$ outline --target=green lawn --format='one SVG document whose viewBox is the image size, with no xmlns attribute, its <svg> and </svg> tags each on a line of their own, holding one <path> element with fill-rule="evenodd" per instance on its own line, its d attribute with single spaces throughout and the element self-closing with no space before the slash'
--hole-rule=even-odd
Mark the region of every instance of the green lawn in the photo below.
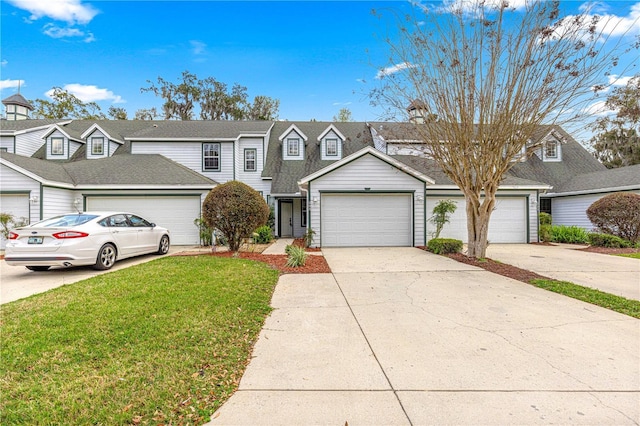
<svg viewBox="0 0 640 426">
<path fill-rule="evenodd" d="M 238 259 L 199 256 L 195 257 L 168 257 L 99 276 L 1 307 L 0 424 L 202 424 L 235 390 L 247 364 L 252 346 L 270 310 L 270 299 L 278 278 L 278 272 L 261 263 Z"/>
<path fill-rule="evenodd" d="M 561 294 L 602 307 L 636 318 L 640 318 L 640 301 L 629 299 L 619 296 L 564 281 L 536 279 L 531 281 L 532 285 Z"/>
<path fill-rule="evenodd" d="M 636 253 L 632 253 L 622 254 L 618 254 L 617 256 L 633 258 L 638 259 L 640 259 L 640 252 Z"/>
</svg>

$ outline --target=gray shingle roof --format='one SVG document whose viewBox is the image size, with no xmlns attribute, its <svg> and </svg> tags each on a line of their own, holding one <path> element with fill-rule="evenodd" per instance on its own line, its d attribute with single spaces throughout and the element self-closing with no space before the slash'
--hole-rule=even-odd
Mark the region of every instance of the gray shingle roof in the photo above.
<svg viewBox="0 0 640 426">
<path fill-rule="evenodd" d="M 246 134 L 265 135 L 274 122 L 268 121 L 168 121 L 148 121 L 149 124 L 145 127 L 128 135 L 129 139 L 134 140 L 157 139 L 172 139 L 176 138 L 183 139 L 236 139 L 242 134 Z"/>
<path fill-rule="evenodd" d="M 321 149 L 317 139 L 331 124 L 347 139 L 343 142 L 342 151 L 342 158 L 354 153 L 367 146 L 373 146 L 373 141 L 366 123 L 354 123 L 350 122 L 342 123 L 320 122 L 276 122 L 271 132 L 265 165 L 262 177 L 273 177 L 271 192 L 275 194 L 294 194 L 300 191 L 297 184 L 300 179 L 321 169 L 335 162 L 331 160 L 321 160 Z M 283 160 L 282 153 L 282 142 L 278 139 L 293 123 L 308 137 L 305 148 L 305 160 Z"/>
<path fill-rule="evenodd" d="M 416 170 L 426 175 L 434 180 L 436 185 L 456 185 L 443 171 L 436 163 L 434 160 L 410 155 L 393 155 L 392 157 L 406 164 Z M 517 186 L 546 186 L 546 184 L 542 182 L 520 178 L 509 173 L 507 173 L 502 181 L 502 185 Z"/>
<path fill-rule="evenodd" d="M 63 122 L 63 120 L 43 119 L 30 119 L 26 120 L 0 120 L 0 131 L 3 133 L 12 133 L 18 131 L 22 131 Z"/>
<path fill-rule="evenodd" d="M 2 100 L 2 103 L 6 105 L 9 104 L 15 104 L 26 107 L 27 108 L 31 110 L 33 110 L 34 109 L 30 102 L 19 93 L 16 93 Z"/>
<path fill-rule="evenodd" d="M 590 173 L 586 173 L 575 176 L 571 179 L 555 188 L 550 192 L 554 193 L 562 193 L 599 190 L 615 190 L 619 188 L 629 187 L 631 186 L 640 189 L 640 164 L 636 165 L 613 169 L 608 169 Z"/>
<path fill-rule="evenodd" d="M 171 186 L 187 186 L 210 187 L 215 186 L 216 182 L 159 154 L 151 154 L 121 155 L 108 158 L 70 162 L 57 162 L 43 160 L 11 154 L 2 153 L 2 158 L 46 180 L 73 185 L 111 185 L 115 186 L 124 185 Z"/>
</svg>

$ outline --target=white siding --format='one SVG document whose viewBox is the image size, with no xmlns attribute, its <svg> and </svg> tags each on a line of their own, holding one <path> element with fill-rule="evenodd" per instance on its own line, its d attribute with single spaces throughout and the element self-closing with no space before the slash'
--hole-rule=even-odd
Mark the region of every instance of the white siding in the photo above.
<svg viewBox="0 0 640 426">
<path fill-rule="evenodd" d="M 49 187 L 44 186 L 43 189 L 43 198 L 42 202 L 43 212 L 43 218 L 46 218 L 69 213 L 76 212 L 73 202 L 75 198 L 76 193 L 72 190 Z M 82 209 L 81 203 L 78 208 Z"/>
<path fill-rule="evenodd" d="M 117 149 L 121 146 L 119 143 L 109 140 L 108 147 L 108 155 L 109 157 L 113 155 Z"/>
<path fill-rule="evenodd" d="M 322 138 L 321 143 L 321 160 L 340 160 L 342 157 L 342 148 L 343 142 L 341 138 L 332 130 L 331 130 Z M 327 155 L 326 146 L 326 139 L 333 139 L 337 140 L 337 155 L 331 156 Z"/>
<path fill-rule="evenodd" d="M 320 218 L 320 191 L 358 191 L 362 192 L 391 191 L 413 191 L 414 201 L 414 244 L 418 246 L 424 245 L 424 182 L 371 155 L 368 154 L 314 180 L 310 184 L 310 200 L 317 199 L 319 202 L 309 202 L 310 224 L 316 234 L 314 244 L 320 244 L 321 239 Z"/>
<path fill-rule="evenodd" d="M 250 186 L 257 191 L 262 192 L 264 198 L 270 194 L 271 181 L 263 180 L 261 176 L 263 169 L 265 155 L 264 150 L 263 138 L 241 138 L 236 145 L 235 166 L 235 179 L 240 181 Z M 256 171 L 249 172 L 245 171 L 244 157 L 245 149 L 256 149 Z"/>
<path fill-rule="evenodd" d="M 75 153 L 83 144 L 73 141 L 69 141 L 69 158 L 71 158 Z"/>
<path fill-rule="evenodd" d="M 14 137 L 12 136 L 1 136 L 0 139 L 0 149 L 6 150 L 6 151 L 10 153 L 14 153 Z"/>
<path fill-rule="evenodd" d="M 30 223 L 37 222 L 40 218 L 40 183 L 18 172 L 3 165 L 0 165 L 0 192 L 5 193 L 19 192 L 28 194 L 29 197 L 38 196 L 38 202 L 30 204 Z"/>
<path fill-rule="evenodd" d="M 22 134 L 16 135 L 16 154 L 27 156 L 31 156 L 46 143 L 43 137 L 48 129 L 41 129 Z"/>
<path fill-rule="evenodd" d="M 201 174 L 219 183 L 223 183 L 234 179 L 234 142 L 221 142 L 220 172 L 208 171 L 203 171 L 202 146 L 202 142 L 142 142 L 136 141 L 131 143 L 131 150 L 132 154 L 160 154 Z"/>
<path fill-rule="evenodd" d="M 284 160 L 305 160 L 305 150 L 306 142 L 303 137 L 294 130 L 293 130 L 285 136 L 282 140 L 282 150 L 283 150 L 282 154 Z M 288 139 L 299 139 L 299 150 L 297 156 L 293 156 L 289 155 L 288 150 Z"/>
<path fill-rule="evenodd" d="M 86 139 L 86 155 L 88 159 L 104 158 L 110 155 L 110 142 L 107 136 L 98 130 L 93 131 Z M 98 155 L 92 154 L 92 138 L 103 138 L 103 153 Z"/>
<path fill-rule="evenodd" d="M 577 226 L 589 231 L 595 228 L 586 215 L 586 211 L 592 203 L 611 193 L 600 193 L 598 194 L 581 195 L 551 198 L 552 208 L 552 224 L 556 225 Z M 640 190 L 631 191 L 640 194 Z"/>
<path fill-rule="evenodd" d="M 53 131 L 47 138 L 46 143 L 46 159 L 50 160 L 63 159 L 67 159 L 70 157 L 69 150 L 69 142 L 68 138 L 66 138 L 64 134 L 57 130 Z M 63 138 L 63 154 L 52 154 L 52 139 Z"/>
</svg>

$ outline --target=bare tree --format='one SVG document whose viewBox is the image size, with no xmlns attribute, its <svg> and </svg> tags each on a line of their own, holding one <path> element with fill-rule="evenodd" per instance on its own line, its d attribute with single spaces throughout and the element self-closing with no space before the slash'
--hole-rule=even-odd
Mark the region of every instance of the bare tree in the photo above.
<svg viewBox="0 0 640 426">
<path fill-rule="evenodd" d="M 128 119 L 126 110 L 124 108 L 120 107 L 116 107 L 112 105 L 108 108 L 108 112 L 107 113 L 110 118 L 116 120 L 126 120 Z"/>
<path fill-rule="evenodd" d="M 153 107 L 149 109 L 138 109 L 135 113 L 134 121 L 135 120 L 154 120 L 159 117 L 157 110 L 155 107 Z"/>
<path fill-rule="evenodd" d="M 247 105 L 245 115 L 245 119 L 250 120 L 277 120 L 280 101 L 264 95 L 259 95 L 254 97 L 253 103 Z"/>
<path fill-rule="evenodd" d="M 616 55 L 622 47 L 619 41 L 613 47 L 602 30 L 604 26 L 599 17 L 584 12 L 580 15 L 560 18 L 559 2 L 529 1 L 523 10 L 517 10 L 504 1 L 462 1 L 450 3 L 449 8 L 423 8 L 413 16 L 399 18 L 399 39 L 389 39 L 390 63 L 378 73 L 379 87 L 371 93 L 373 103 L 404 113 L 413 100 L 420 100 L 422 117 L 438 117 L 415 123 L 415 131 L 427 147 L 430 155 L 464 194 L 466 202 L 468 241 L 468 255 L 480 258 L 485 257 L 486 252 L 489 221 L 496 204 L 496 193 L 505 174 L 523 154 L 529 155 L 539 148 L 531 143 L 535 131 L 543 124 L 561 124 L 574 119 L 594 87 L 598 87 L 609 69 L 617 64 Z"/>
</svg>

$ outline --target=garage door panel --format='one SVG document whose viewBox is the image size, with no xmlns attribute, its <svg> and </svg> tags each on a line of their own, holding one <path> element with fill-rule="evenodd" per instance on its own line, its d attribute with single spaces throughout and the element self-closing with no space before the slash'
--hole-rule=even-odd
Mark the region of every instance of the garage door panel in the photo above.
<svg viewBox="0 0 640 426">
<path fill-rule="evenodd" d="M 328 247 L 369 246 L 412 246 L 412 212 L 411 195 L 403 194 L 373 194 L 369 195 L 351 194 L 340 195 L 334 194 L 324 194 L 321 201 L 321 232 L 322 246 Z"/>
<path fill-rule="evenodd" d="M 7 213 L 13 215 L 14 219 L 18 221 L 25 220 L 28 224 L 30 215 L 29 195 L 25 194 L 12 194 L 8 195 L 0 195 L 0 209 L 3 213 Z M 6 241 L 2 238 L 0 242 L 0 249 L 4 249 Z"/>
<path fill-rule="evenodd" d="M 199 196 L 87 196 L 87 210 L 100 211 L 123 211 L 136 214 L 158 225 L 169 229 L 172 245 L 191 245 L 199 243 L 198 230 L 193 221 L 200 216 L 201 208 Z"/>
<path fill-rule="evenodd" d="M 527 243 L 527 229 L 528 223 L 526 214 L 526 197 L 510 197 L 508 198 L 497 198 L 495 209 L 492 213 L 489 226 L 489 233 L 488 238 L 490 243 Z M 467 243 L 467 228 L 466 207 L 464 198 L 456 197 L 433 198 L 429 197 L 427 200 L 427 210 L 429 218 L 434 207 L 440 200 L 454 200 L 457 204 L 457 211 L 452 215 L 449 223 L 445 224 L 440 236 L 443 238 L 455 238 Z M 434 232 L 435 226 L 430 222 L 427 224 L 429 233 Z M 432 234 L 428 236 L 432 239 Z"/>
</svg>

